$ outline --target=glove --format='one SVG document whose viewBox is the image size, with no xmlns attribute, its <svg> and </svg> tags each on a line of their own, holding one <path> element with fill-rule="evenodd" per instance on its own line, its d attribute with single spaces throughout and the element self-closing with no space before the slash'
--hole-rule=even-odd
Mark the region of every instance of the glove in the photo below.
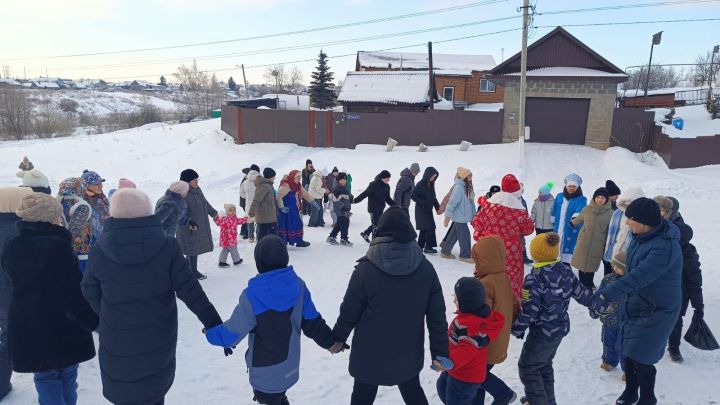
<svg viewBox="0 0 720 405">
<path fill-rule="evenodd" d="M 350 348 L 350 346 L 343 342 L 336 342 L 328 349 L 330 353 L 335 354 L 342 352 L 345 350 Z"/>
<path fill-rule="evenodd" d="M 698 309 L 695 309 L 695 316 L 699 318 L 697 319 L 703 319 L 704 315 L 704 309 L 702 308 Z"/>
<path fill-rule="evenodd" d="M 321 207 L 318 203 L 317 201 L 313 200 L 311 204 L 312 207 L 318 210 L 322 209 L 321 208 Z"/>
<path fill-rule="evenodd" d="M 233 350 L 230 348 L 224 348 L 224 353 L 226 357 L 233 354 Z M 235 347 L 234 345 L 233 348 Z"/>
<path fill-rule="evenodd" d="M 353 212 L 348 211 L 345 213 L 346 217 L 350 218 L 353 214 L 351 213 Z"/>
<path fill-rule="evenodd" d="M 283 208 L 279 208 L 279 211 L 284 214 L 288 214 L 290 210 L 289 211 L 289 207 L 281 207 Z"/>
</svg>

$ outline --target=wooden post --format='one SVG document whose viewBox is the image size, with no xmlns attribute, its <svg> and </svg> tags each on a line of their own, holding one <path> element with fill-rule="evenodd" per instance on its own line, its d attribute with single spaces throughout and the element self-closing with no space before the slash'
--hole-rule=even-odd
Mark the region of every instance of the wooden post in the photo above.
<svg viewBox="0 0 720 405">
<path fill-rule="evenodd" d="M 429 76 L 429 92 L 430 102 L 429 109 L 432 110 L 434 109 L 434 103 L 436 96 L 433 69 L 433 61 L 432 42 L 428 42 L 428 50 L 429 72 L 428 70 Z"/>
</svg>

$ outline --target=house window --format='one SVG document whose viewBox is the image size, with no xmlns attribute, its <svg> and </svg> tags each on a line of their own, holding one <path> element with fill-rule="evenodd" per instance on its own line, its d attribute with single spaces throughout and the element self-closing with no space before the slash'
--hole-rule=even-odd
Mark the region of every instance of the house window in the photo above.
<svg viewBox="0 0 720 405">
<path fill-rule="evenodd" d="M 486 79 L 481 79 L 480 82 L 480 92 L 495 92 L 496 90 L 496 85 L 488 80 Z"/>
<path fill-rule="evenodd" d="M 445 86 L 443 89 L 443 98 L 448 101 L 454 101 L 454 87 L 450 86 Z"/>
</svg>

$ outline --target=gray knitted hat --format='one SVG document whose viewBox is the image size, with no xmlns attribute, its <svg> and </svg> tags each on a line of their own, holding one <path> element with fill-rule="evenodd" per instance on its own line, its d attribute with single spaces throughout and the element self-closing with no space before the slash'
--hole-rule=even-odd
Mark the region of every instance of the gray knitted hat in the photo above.
<svg viewBox="0 0 720 405">
<path fill-rule="evenodd" d="M 62 214 L 62 207 L 55 197 L 42 193 L 34 192 L 31 194 L 27 195 L 23 198 L 19 208 L 16 211 L 16 215 L 26 222 L 42 222 L 55 223 Z"/>
</svg>

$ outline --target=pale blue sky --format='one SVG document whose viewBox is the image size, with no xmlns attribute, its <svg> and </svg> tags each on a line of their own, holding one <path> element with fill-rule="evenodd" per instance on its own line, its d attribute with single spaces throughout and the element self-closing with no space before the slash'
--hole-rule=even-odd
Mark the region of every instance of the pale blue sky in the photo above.
<svg viewBox="0 0 720 405">
<path fill-rule="evenodd" d="M 234 66 L 243 63 L 247 66 L 315 58 L 320 47 L 267 54 L 225 57 L 220 59 L 203 60 L 203 56 L 243 52 L 356 38 L 464 23 L 517 15 L 521 0 L 514 0 L 432 15 L 342 29 L 218 45 L 103 56 L 46 59 L 18 59 L 23 58 L 153 47 L 246 37 L 365 20 L 471 3 L 471 0 L 432 1 L 426 0 L 147 0 L 0 0 L 0 65 L 10 65 L 13 76 L 23 77 L 26 68 L 28 78 L 46 74 L 72 78 L 101 78 L 115 81 L 138 78 L 156 81 L 162 73 L 170 80 L 179 62 L 173 60 L 197 57 L 199 66 L 205 70 L 230 69 L 217 72 L 218 78 L 225 81 L 231 75 L 240 83 L 242 74 Z M 697 54 L 705 52 L 720 42 L 720 21 L 707 22 L 642 24 L 621 26 L 586 27 L 566 27 L 570 32 L 619 67 L 647 63 L 651 35 L 657 31 L 664 30 L 662 45 L 655 49 L 654 61 L 668 63 L 692 63 Z M 720 17 L 720 1 L 703 3 L 558 15 L 538 15 L 535 25 L 554 25 L 606 22 L 709 18 Z M 434 32 L 323 47 L 330 56 L 480 34 L 520 27 L 519 18 L 505 21 Z M 502 47 L 506 58 L 519 50 L 521 33 L 516 31 L 433 45 L 435 53 L 491 54 L 500 63 Z M 602 1 L 536 0 L 539 13 L 557 10 L 646 3 L 659 0 L 606 0 Z M 354 67 L 354 57 L 331 59 L 331 66 L 338 79 Z M 246 70 L 250 83 L 263 82 L 261 67 Z M 313 61 L 296 64 L 304 73 L 307 81 L 314 66 Z M 122 66 L 117 65 L 162 60 L 159 64 Z M 552 29 L 537 29 L 531 42 Z M 425 52 L 424 47 L 415 47 L 404 51 Z M 91 69 L 91 65 L 112 67 Z"/>
</svg>

